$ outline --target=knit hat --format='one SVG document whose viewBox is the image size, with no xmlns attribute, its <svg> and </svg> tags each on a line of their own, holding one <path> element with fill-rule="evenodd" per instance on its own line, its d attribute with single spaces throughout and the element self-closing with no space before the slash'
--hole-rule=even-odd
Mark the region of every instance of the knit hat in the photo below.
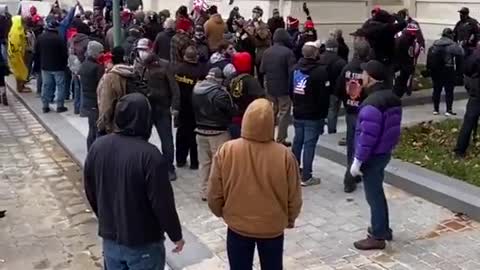
<svg viewBox="0 0 480 270">
<path fill-rule="evenodd" d="M 104 50 L 104 46 L 100 43 L 96 41 L 90 41 L 87 46 L 86 55 L 86 56 L 96 59 L 102 54 Z"/>
<path fill-rule="evenodd" d="M 217 67 L 213 67 L 215 68 L 210 69 L 207 76 L 205 77 L 208 79 L 213 79 L 221 81 L 223 80 L 223 73 L 221 69 Z"/>
<path fill-rule="evenodd" d="M 289 28 L 294 28 L 294 29 L 299 27 L 299 20 L 296 18 L 289 16 L 287 18 L 287 24 Z"/>
<path fill-rule="evenodd" d="M 170 11 L 167 9 L 165 9 L 161 11 L 160 10 L 159 15 L 161 17 L 170 18 Z"/>
<path fill-rule="evenodd" d="M 304 28 L 307 29 L 314 29 L 314 24 L 312 20 L 307 20 L 304 25 Z"/>
<path fill-rule="evenodd" d="M 150 47 L 150 40 L 146 38 L 141 38 L 143 39 L 138 40 L 137 44 L 135 48 L 137 49 L 144 50 L 148 50 Z"/>
<path fill-rule="evenodd" d="M 247 52 L 238 52 L 233 55 L 232 62 L 235 68 L 238 73 L 249 73 L 251 72 L 252 64 L 252 59 L 251 55 Z"/>
<path fill-rule="evenodd" d="M 366 72 L 369 76 L 378 81 L 382 81 L 386 79 L 386 72 L 385 74 L 386 67 L 380 62 L 376 60 L 370 60 L 369 62 L 361 64 L 361 69 Z"/>
<path fill-rule="evenodd" d="M 326 50 L 331 50 L 338 49 L 338 43 L 335 39 L 331 38 L 330 38 L 325 42 L 325 46 Z"/>
<path fill-rule="evenodd" d="M 176 22 L 176 30 L 182 30 L 188 32 L 192 27 L 192 22 L 190 20 L 183 17 L 179 17 Z"/>
<path fill-rule="evenodd" d="M 195 46 L 189 46 L 185 51 L 185 53 L 183 59 L 184 61 L 188 63 L 192 63 L 194 64 L 198 63 L 198 52 Z"/>
<path fill-rule="evenodd" d="M 261 6 L 255 6 L 252 11 L 252 13 L 257 13 L 261 16 L 259 17 L 263 16 L 263 10 L 259 7 Z"/>
<path fill-rule="evenodd" d="M 277 14 L 278 16 L 280 13 L 278 8 L 274 8 L 272 14 L 275 15 Z"/>
</svg>

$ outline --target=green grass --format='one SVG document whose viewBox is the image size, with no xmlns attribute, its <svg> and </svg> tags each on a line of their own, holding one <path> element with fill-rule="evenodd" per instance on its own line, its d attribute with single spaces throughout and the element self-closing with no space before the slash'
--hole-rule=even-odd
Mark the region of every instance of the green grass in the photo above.
<svg viewBox="0 0 480 270">
<path fill-rule="evenodd" d="M 426 168 L 467 182 L 480 187 L 480 142 L 470 144 L 468 155 L 465 159 L 458 159 L 454 157 L 453 152 L 461 125 L 461 120 L 446 120 L 441 122 L 426 122 L 412 127 L 404 128 L 402 132 L 402 137 L 400 143 L 395 151 L 394 156 L 397 158 Z"/>
<path fill-rule="evenodd" d="M 426 68 L 427 67 L 423 64 L 417 64 L 416 66 L 414 78 L 413 83 L 413 91 L 416 91 L 426 89 L 431 89 L 433 86 L 431 79 L 432 78 L 425 78 L 421 75 L 421 71 L 425 70 Z"/>
</svg>

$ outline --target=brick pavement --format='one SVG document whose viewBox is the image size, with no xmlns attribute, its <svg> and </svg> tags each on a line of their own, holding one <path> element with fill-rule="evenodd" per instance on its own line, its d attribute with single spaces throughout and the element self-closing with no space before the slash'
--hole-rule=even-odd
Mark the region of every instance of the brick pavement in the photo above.
<svg viewBox="0 0 480 270">
<path fill-rule="evenodd" d="M 285 247 L 285 269 L 320 270 L 372 270 L 379 269 L 402 270 L 407 269 L 418 270 L 441 269 L 448 270 L 463 269 L 480 270 L 480 224 L 390 186 L 386 186 L 390 205 L 391 219 L 395 239 L 385 251 L 359 252 L 352 248 L 352 242 L 364 236 L 369 214 L 362 190 L 348 196 L 342 192 L 342 178 L 345 168 L 324 159 L 316 158 L 313 172 L 324 180 L 320 186 L 304 188 L 304 207 L 295 229 L 287 231 Z M 96 234 L 96 224 L 84 201 L 78 168 L 52 138 L 26 110 L 23 106 L 11 99 L 14 104 L 14 112 L 6 108 L 0 109 L 0 208 L 8 208 L 7 217 L 0 220 L 0 269 L 96 269 L 100 267 L 101 255 Z M 199 196 L 199 179 L 197 173 L 183 168 L 178 171 L 179 179 L 174 185 L 177 207 L 184 227 L 196 235 L 215 255 L 198 264 L 185 268 L 191 270 L 206 270 L 227 269 L 225 242 L 226 228 L 222 221 L 211 215 L 206 204 L 201 202 Z"/>
<path fill-rule="evenodd" d="M 7 209 L 7 215 L 0 220 L 0 270 L 56 269 L 80 270 L 101 269 L 101 251 L 96 233 L 96 222 L 89 210 L 83 197 L 81 178 L 78 167 L 52 137 L 20 103 L 11 98 L 12 108 L 0 106 L 0 209 Z"/>
</svg>

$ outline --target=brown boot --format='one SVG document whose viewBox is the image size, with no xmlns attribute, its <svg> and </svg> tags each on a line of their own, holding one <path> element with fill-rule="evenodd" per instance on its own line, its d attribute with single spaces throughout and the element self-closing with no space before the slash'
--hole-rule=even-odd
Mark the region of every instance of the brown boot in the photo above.
<svg viewBox="0 0 480 270">
<path fill-rule="evenodd" d="M 20 93 L 30 93 L 32 89 L 25 87 L 26 81 L 20 80 L 16 80 L 17 84 L 17 92 Z"/>
<path fill-rule="evenodd" d="M 381 250 L 385 249 L 386 245 L 385 240 L 377 240 L 373 238 L 367 237 L 366 239 L 358 241 L 354 243 L 354 247 L 359 250 Z"/>
</svg>

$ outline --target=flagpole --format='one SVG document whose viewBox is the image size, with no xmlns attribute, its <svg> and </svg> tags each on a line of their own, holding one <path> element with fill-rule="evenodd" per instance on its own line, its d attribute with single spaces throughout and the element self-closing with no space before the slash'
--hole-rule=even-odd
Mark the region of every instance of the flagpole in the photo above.
<svg viewBox="0 0 480 270">
<path fill-rule="evenodd" d="M 120 0 L 113 0 L 113 10 L 112 8 L 113 15 L 113 19 L 114 37 L 114 46 L 120 46 L 122 41 L 120 17 Z"/>
</svg>

